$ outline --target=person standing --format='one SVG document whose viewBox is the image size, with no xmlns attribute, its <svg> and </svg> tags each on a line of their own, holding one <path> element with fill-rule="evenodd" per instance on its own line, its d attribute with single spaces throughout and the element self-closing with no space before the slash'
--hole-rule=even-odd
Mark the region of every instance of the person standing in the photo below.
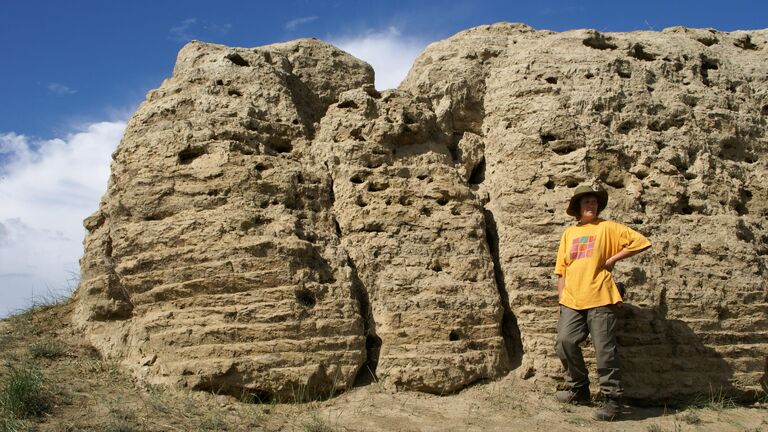
<svg viewBox="0 0 768 432">
<path fill-rule="evenodd" d="M 583 185 L 577 187 L 570 201 L 566 212 L 577 220 L 576 224 L 569 227 L 564 231 L 560 241 L 555 269 L 560 311 L 557 329 L 556 351 L 565 368 L 567 389 L 556 392 L 555 396 L 558 401 L 565 403 L 590 403 L 589 377 L 580 345 L 590 334 L 595 349 L 600 390 L 606 402 L 594 414 L 594 418 L 600 420 L 613 420 L 621 414 L 621 399 L 623 392 L 616 340 L 616 309 L 623 300 L 611 273 L 616 262 L 637 254 L 651 247 L 650 240 L 625 225 L 599 218 L 599 213 L 607 207 L 608 193 L 600 187 Z"/>
</svg>

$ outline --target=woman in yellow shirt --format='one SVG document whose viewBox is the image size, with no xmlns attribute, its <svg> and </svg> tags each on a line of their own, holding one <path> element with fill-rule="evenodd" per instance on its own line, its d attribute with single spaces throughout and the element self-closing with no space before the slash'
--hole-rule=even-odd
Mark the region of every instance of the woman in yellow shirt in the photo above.
<svg viewBox="0 0 768 432">
<path fill-rule="evenodd" d="M 566 403 L 588 403 L 590 399 L 588 374 L 579 345 L 591 334 L 595 348 L 600 388 L 606 403 L 595 412 L 595 418 L 601 420 L 612 420 L 620 414 L 620 399 L 623 393 L 615 332 L 616 326 L 616 305 L 623 301 L 611 273 L 616 262 L 634 255 L 649 248 L 652 244 L 643 235 L 621 224 L 599 218 L 599 213 L 607 206 L 608 196 L 605 190 L 592 186 L 578 186 L 569 203 L 567 214 L 576 218 L 578 223 L 567 228 L 561 237 L 555 270 L 560 307 L 556 351 L 566 370 L 568 389 L 556 393 L 556 400 Z"/>
</svg>

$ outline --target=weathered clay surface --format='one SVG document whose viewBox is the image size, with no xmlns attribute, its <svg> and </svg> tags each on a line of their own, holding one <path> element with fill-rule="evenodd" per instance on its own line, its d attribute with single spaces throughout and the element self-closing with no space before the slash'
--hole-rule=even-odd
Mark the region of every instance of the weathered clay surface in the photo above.
<svg viewBox="0 0 768 432">
<path fill-rule="evenodd" d="M 614 274 L 630 286 L 620 334 L 628 398 L 658 400 L 686 397 L 718 388 L 745 396 L 765 385 L 768 356 L 768 289 L 765 282 L 768 247 L 765 129 L 768 112 L 768 31 L 732 32 L 675 28 L 659 32 L 604 34 L 587 30 L 553 33 L 510 23 L 470 29 L 425 50 L 398 91 L 376 92 L 371 67 L 326 44 L 309 39 L 248 50 L 192 42 L 181 51 L 174 73 L 136 112 L 114 157 L 113 175 L 99 211 L 88 219 L 77 320 L 101 352 L 120 360 L 145 381 L 232 393 L 249 392 L 263 399 L 315 396 L 374 377 L 391 388 L 444 393 L 514 370 L 528 379 L 557 380 L 561 372 L 553 348 L 557 307 L 552 273 L 558 237 L 570 221 L 564 210 L 572 189 L 580 182 L 597 180 L 606 185 L 611 197 L 606 216 L 635 227 L 654 242 L 652 250 L 619 265 Z"/>
<path fill-rule="evenodd" d="M 758 390 L 765 377 L 768 358 L 768 313 L 766 275 L 768 244 L 766 169 L 768 98 L 768 31 L 723 33 L 715 31 L 672 28 L 659 33 L 602 34 L 587 29 L 554 34 L 521 25 L 502 24 L 471 29 L 434 44 L 420 56 L 401 88 L 430 99 L 444 132 L 465 137 L 479 135 L 484 154 L 484 172 L 476 174 L 477 195 L 483 199 L 498 233 L 499 263 L 512 312 L 517 319 L 525 353 L 520 374 L 559 377 L 562 369 L 552 347 L 557 317 L 553 272 L 556 244 L 569 219 L 563 210 L 574 186 L 596 178 L 605 185 L 611 197 L 605 216 L 635 227 L 650 238 L 655 246 L 648 252 L 618 265 L 614 275 L 630 287 L 619 337 L 629 398 L 669 399 L 717 389 Z"/>
<path fill-rule="evenodd" d="M 380 95 L 360 89 L 343 93 L 338 104 L 331 107 L 321 123 L 314 146 L 324 155 L 334 180 L 335 204 L 343 246 L 354 264 L 370 305 L 369 341 L 381 345 L 376 357 L 378 376 L 384 378 L 384 383 L 400 389 L 413 389 L 437 393 L 454 391 L 481 379 L 497 376 L 509 370 L 506 346 L 500 330 L 503 310 L 494 278 L 493 263 L 485 238 L 484 217 L 480 204 L 455 166 L 450 150 L 451 140 L 439 128 L 430 107 L 422 101 L 414 100 L 410 94 L 396 91 Z"/>
<path fill-rule="evenodd" d="M 349 386 L 366 358 L 364 328 L 352 282 L 352 272 L 335 230 L 331 179 L 323 165 L 313 160 L 309 150 L 316 123 L 340 92 L 372 82 L 374 74 L 368 65 L 322 42 L 306 40 L 248 50 L 192 42 L 180 52 L 173 77 L 151 93 L 129 122 L 124 139 L 114 155 L 113 174 L 100 210 L 88 219 L 78 319 L 87 326 L 91 337 L 105 353 L 118 358 L 150 382 L 176 382 L 189 387 L 237 394 L 246 391 L 264 399 L 275 397 L 283 399 Z"/>
</svg>

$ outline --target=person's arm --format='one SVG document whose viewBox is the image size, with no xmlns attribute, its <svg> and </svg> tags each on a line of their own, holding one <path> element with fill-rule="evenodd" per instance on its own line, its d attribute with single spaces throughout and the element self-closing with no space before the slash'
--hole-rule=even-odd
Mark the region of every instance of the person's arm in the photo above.
<svg viewBox="0 0 768 432">
<path fill-rule="evenodd" d="M 567 265 L 566 262 L 566 249 L 565 232 L 560 240 L 556 262 L 555 271 L 556 276 L 557 274 L 557 280 L 558 302 L 561 298 L 565 285 L 565 274 Z"/>
<path fill-rule="evenodd" d="M 624 249 L 619 252 L 606 260 L 602 268 L 610 272 L 613 270 L 615 263 L 621 260 L 628 258 L 646 250 L 651 247 L 649 245 L 642 249 L 632 251 Z"/>
</svg>

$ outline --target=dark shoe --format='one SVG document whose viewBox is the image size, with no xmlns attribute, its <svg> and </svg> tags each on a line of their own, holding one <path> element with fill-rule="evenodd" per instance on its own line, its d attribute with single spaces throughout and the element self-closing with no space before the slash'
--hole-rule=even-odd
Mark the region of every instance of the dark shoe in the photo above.
<svg viewBox="0 0 768 432">
<path fill-rule="evenodd" d="M 621 405 L 617 399 L 608 397 L 605 401 L 603 405 L 594 412 L 593 417 L 595 420 L 606 421 L 612 421 L 617 419 L 621 414 Z"/>
<path fill-rule="evenodd" d="M 588 387 L 583 387 L 578 389 L 563 390 L 555 392 L 555 397 L 557 401 L 562 403 L 577 404 L 588 404 L 590 401 L 590 393 Z"/>
</svg>

